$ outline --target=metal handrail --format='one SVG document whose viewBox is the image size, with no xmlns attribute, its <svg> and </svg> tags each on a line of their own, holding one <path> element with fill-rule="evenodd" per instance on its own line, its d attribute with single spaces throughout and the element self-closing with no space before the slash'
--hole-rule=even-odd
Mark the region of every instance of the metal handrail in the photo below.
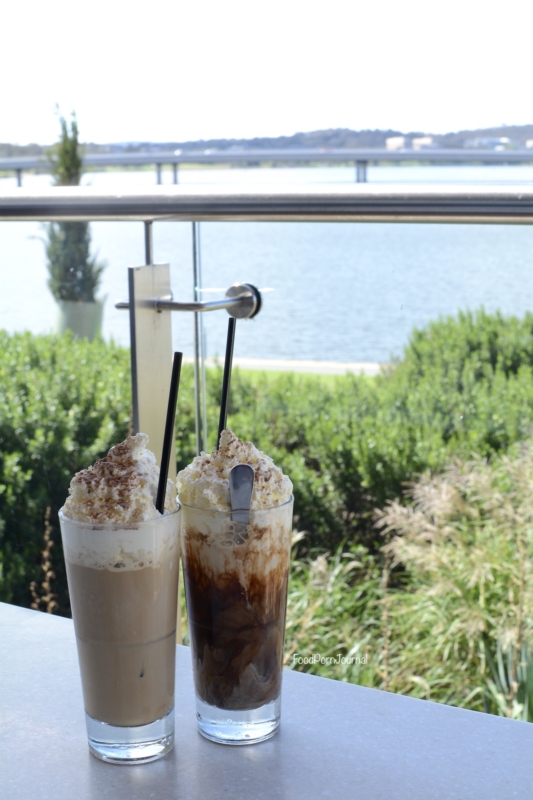
<svg viewBox="0 0 533 800">
<path fill-rule="evenodd" d="M 533 223 L 533 185 L 508 186 L 478 185 L 453 186 L 447 185 L 350 185 L 331 186 L 277 186 L 163 186 L 119 191 L 94 187 L 52 187 L 36 190 L 16 189 L 0 194 L 0 220 L 143 220 L 219 220 L 401 222 Z"/>
<path fill-rule="evenodd" d="M 186 302 L 173 301 L 172 293 L 166 296 L 156 297 L 147 297 L 136 301 L 136 307 L 140 307 L 158 312 L 165 311 L 192 312 L 196 313 L 223 310 L 227 310 L 230 316 L 242 319 L 250 319 L 256 316 L 260 311 L 262 304 L 261 292 L 252 284 L 236 282 L 228 289 L 224 298 L 220 300 L 206 301 L 197 300 Z M 114 304 L 116 309 L 130 310 L 130 301 L 120 301 Z"/>
<path fill-rule="evenodd" d="M 239 308 L 243 305 L 243 298 L 229 298 L 229 299 L 210 301 L 202 301 L 180 302 L 169 300 L 164 300 L 158 299 L 146 304 L 158 311 L 166 310 L 184 312 L 205 312 L 228 309 Z M 129 301 L 120 301 L 115 303 L 115 308 L 121 310 L 129 310 L 130 306 Z"/>
</svg>

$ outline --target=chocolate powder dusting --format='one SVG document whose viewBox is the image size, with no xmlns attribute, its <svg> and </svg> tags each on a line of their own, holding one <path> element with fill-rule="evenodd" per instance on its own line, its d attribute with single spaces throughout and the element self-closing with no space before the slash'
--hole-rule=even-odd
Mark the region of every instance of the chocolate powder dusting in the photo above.
<svg viewBox="0 0 533 800">
<path fill-rule="evenodd" d="M 282 669 L 290 539 L 290 529 L 281 541 L 275 537 L 267 554 L 268 562 L 274 567 L 264 570 L 249 569 L 258 557 L 257 546 L 269 528 L 251 525 L 246 541 L 237 548 L 233 548 L 231 557 L 226 559 L 227 568 L 221 571 L 210 568 L 205 556 L 206 534 L 194 528 L 185 529 L 183 539 L 185 567 L 184 571 L 191 644 L 196 667 L 194 671 L 197 695 L 206 703 L 229 710 L 253 709 L 275 700 L 281 690 Z"/>
<path fill-rule="evenodd" d="M 253 510 L 272 508 L 288 502 L 292 495 L 292 482 L 274 463 L 271 458 L 259 450 L 250 442 L 244 442 L 237 438 L 231 430 L 223 430 L 220 439 L 220 447 L 210 454 L 203 453 L 193 459 L 192 463 L 178 473 L 177 480 L 178 493 L 182 502 L 193 507 L 225 511 L 230 509 L 229 476 L 231 469 L 238 464 L 248 464 L 254 470 L 254 486 L 251 504 Z"/>
<path fill-rule="evenodd" d="M 160 516 L 155 506 L 159 475 L 159 471 L 154 454 L 147 449 L 148 438 L 146 434 L 139 433 L 114 446 L 105 458 L 99 460 L 93 465 L 77 473 L 72 480 L 64 509 L 67 517 L 83 522 L 100 523 L 127 523 L 145 521 Z M 165 501 L 165 511 L 174 511 L 176 507 L 174 488 L 170 480 L 167 484 L 167 493 Z"/>
</svg>

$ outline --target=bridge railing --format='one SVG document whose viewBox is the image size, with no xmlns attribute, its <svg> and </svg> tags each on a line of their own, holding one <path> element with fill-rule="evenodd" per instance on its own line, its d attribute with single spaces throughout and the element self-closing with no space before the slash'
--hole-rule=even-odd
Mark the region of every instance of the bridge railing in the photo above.
<svg viewBox="0 0 533 800">
<path fill-rule="evenodd" d="M 155 165 L 158 185 L 162 183 L 162 167 L 169 164 L 172 168 L 174 185 L 179 182 L 179 166 L 183 164 L 217 164 L 240 165 L 275 163 L 353 164 L 355 168 L 355 182 L 367 182 L 367 164 L 384 163 L 403 163 L 408 162 L 442 164 L 533 164 L 533 148 L 498 151 L 493 150 L 434 148 L 388 150 L 384 148 L 350 149 L 336 149 L 277 149 L 213 151 L 187 151 L 87 154 L 82 161 L 85 168 L 104 168 L 112 166 L 138 166 Z M 50 161 L 45 157 L 21 157 L 17 158 L 0 158 L 0 171 L 16 172 L 18 187 L 22 185 L 22 171 L 37 170 L 50 173 Z"/>
</svg>

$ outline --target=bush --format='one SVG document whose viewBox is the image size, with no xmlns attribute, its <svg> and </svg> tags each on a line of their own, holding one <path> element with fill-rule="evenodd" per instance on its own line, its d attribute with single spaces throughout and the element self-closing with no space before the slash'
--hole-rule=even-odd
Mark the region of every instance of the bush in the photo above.
<svg viewBox="0 0 533 800">
<path fill-rule="evenodd" d="M 1 564 L 0 599 L 27 607 L 31 604 L 30 583 L 34 580 L 39 586 L 42 581 L 40 566 L 46 512 L 48 507 L 53 547 L 48 547 L 48 562 L 57 579 L 53 582 L 59 613 L 69 614 L 69 606 L 57 517 L 57 513 L 66 498 L 70 481 L 75 472 L 87 466 L 106 453 L 110 446 L 127 435 L 130 415 L 130 373 L 128 353 L 123 349 L 97 341 L 92 343 L 74 340 L 69 334 L 63 337 L 33 336 L 27 333 L 10 336 L 0 330 L 0 550 Z"/>
<path fill-rule="evenodd" d="M 376 397 L 356 434 L 351 451 L 357 462 L 357 471 L 363 486 L 369 489 L 375 503 L 379 505 L 401 493 L 402 484 L 424 470 L 441 468 L 454 453 L 466 458 L 475 453 L 485 456 L 504 451 L 512 444 L 531 435 L 533 415 L 533 317 L 528 314 L 521 320 L 481 312 L 467 313 L 432 323 L 424 330 L 414 332 L 401 361 L 394 369 L 379 377 L 375 384 Z"/>
<path fill-rule="evenodd" d="M 378 561 L 361 545 L 351 545 L 344 548 L 340 546 L 334 554 L 320 554 L 315 558 L 293 559 L 289 584 L 286 630 L 285 665 L 294 669 L 349 682 L 372 686 L 380 684 L 380 661 L 376 646 L 382 639 L 382 621 L 383 577 Z"/>
<path fill-rule="evenodd" d="M 533 416 L 533 316 L 527 315 L 521 320 L 480 312 L 437 321 L 413 335 L 402 360 L 375 379 L 349 375 L 335 378 L 300 374 L 251 374 L 236 369 L 233 374 L 228 423 L 241 438 L 250 439 L 273 458 L 295 482 L 295 527 L 307 533 L 298 550 L 300 556 L 318 547 L 334 552 L 342 542 L 364 545 L 376 555 L 382 543 L 373 523 L 374 509 L 401 495 L 404 482 L 429 469 L 441 470 L 451 457 L 504 453 L 514 443 L 531 435 Z M 3 563 L 1 598 L 28 605 L 30 582 L 39 579 L 45 511 L 50 506 L 56 587 L 63 611 L 67 606 L 58 542 L 56 514 L 65 497 L 73 472 L 89 465 L 128 432 L 130 412 L 129 354 L 125 349 L 101 343 L 74 342 L 71 338 L 38 337 L 2 334 L 0 365 L 0 435 L 2 439 L 0 513 L 5 529 L 0 547 Z M 178 469 L 190 462 L 195 449 L 193 372 L 190 366 L 183 367 L 176 430 Z M 208 370 L 208 427 L 211 447 L 215 445 L 222 369 Z"/>
<path fill-rule="evenodd" d="M 533 477 L 533 442 L 517 446 L 514 453 L 489 463 L 479 458 L 469 462 L 454 460 L 440 476 L 427 473 L 406 490 L 407 506 L 395 500 L 375 517 L 388 542 L 377 557 L 356 545 L 338 548 L 336 552 L 293 561 L 289 586 L 285 658 L 286 665 L 301 671 L 517 719 L 533 721 Z M 390 585 L 391 570 L 402 569 L 394 587 Z"/>
<path fill-rule="evenodd" d="M 455 461 L 439 476 L 425 475 L 406 492 L 413 505 L 406 507 L 395 501 L 378 514 L 378 524 L 392 539 L 384 548 L 385 554 L 404 569 L 404 588 L 391 591 L 389 598 L 390 639 L 399 645 L 389 659 L 390 678 L 387 688 L 443 702 L 489 710 L 509 717 L 533 721 L 533 509 L 531 502 L 533 491 L 533 442 L 519 446 L 517 452 L 488 463 L 479 458 L 470 462 Z"/>
</svg>

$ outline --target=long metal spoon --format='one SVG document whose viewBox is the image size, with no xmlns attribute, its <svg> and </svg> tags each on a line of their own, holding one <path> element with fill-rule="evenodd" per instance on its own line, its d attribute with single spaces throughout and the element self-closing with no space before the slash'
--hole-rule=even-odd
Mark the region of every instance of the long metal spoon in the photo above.
<svg viewBox="0 0 533 800">
<path fill-rule="evenodd" d="M 252 466 L 245 464 L 238 464 L 231 469 L 229 478 L 230 500 L 232 513 L 231 514 L 232 521 L 238 522 L 246 525 L 249 523 L 251 502 L 254 482 L 254 472 Z"/>
</svg>

